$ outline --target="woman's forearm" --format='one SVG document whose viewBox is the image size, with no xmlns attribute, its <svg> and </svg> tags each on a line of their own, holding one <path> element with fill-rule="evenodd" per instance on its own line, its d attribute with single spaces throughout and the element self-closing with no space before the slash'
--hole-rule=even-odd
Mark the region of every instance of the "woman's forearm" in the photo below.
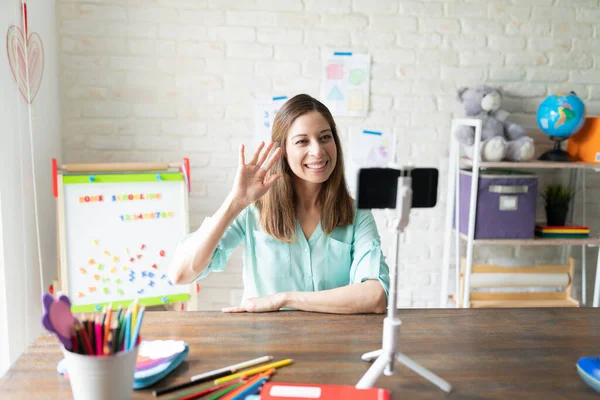
<svg viewBox="0 0 600 400">
<path fill-rule="evenodd" d="M 282 308 L 292 308 L 305 311 L 330 313 L 345 314 L 372 313 L 383 313 L 386 309 L 386 297 L 385 292 L 380 282 L 376 280 L 367 280 L 367 281 L 334 289 L 314 292 L 290 292 L 282 293 Z"/>
<path fill-rule="evenodd" d="M 244 208 L 243 204 L 239 204 L 236 200 L 229 195 L 222 205 L 210 219 L 210 223 L 206 226 L 201 227 L 201 232 L 195 233 L 178 245 L 169 272 L 169 278 L 175 284 L 186 284 L 191 282 L 210 264 L 212 257 L 217 245 L 227 229 Z"/>
</svg>

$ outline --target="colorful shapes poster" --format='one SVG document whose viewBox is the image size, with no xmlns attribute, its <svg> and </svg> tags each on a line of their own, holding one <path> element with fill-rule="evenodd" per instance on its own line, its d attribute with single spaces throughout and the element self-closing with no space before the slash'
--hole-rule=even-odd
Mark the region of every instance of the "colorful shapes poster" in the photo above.
<svg viewBox="0 0 600 400">
<path fill-rule="evenodd" d="M 349 52 L 335 52 L 333 55 L 324 57 L 322 67 L 321 100 L 330 110 L 334 116 L 346 116 L 363 117 L 367 115 L 369 108 L 370 82 L 370 54 L 360 54 Z"/>
</svg>

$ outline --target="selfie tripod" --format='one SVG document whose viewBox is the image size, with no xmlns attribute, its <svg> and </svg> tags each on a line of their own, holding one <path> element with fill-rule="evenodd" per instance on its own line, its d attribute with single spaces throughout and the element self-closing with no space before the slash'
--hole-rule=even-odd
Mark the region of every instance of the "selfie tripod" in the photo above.
<svg viewBox="0 0 600 400">
<path fill-rule="evenodd" d="M 399 176 L 398 185 L 395 216 L 388 219 L 387 226 L 390 231 L 395 234 L 394 258 L 394 264 L 390 271 L 390 282 L 388 312 L 383 324 L 383 330 L 382 349 L 363 354 L 362 361 L 369 361 L 376 360 L 356 385 L 356 388 L 362 389 L 371 388 L 383 372 L 387 376 L 394 375 L 394 361 L 399 362 L 431 382 L 446 392 L 450 392 L 451 388 L 450 384 L 430 371 L 413 361 L 408 357 L 397 350 L 398 335 L 401 322 L 397 317 L 397 276 L 399 249 L 401 235 L 409 221 L 409 215 L 412 205 L 412 178 L 408 176 Z"/>
</svg>

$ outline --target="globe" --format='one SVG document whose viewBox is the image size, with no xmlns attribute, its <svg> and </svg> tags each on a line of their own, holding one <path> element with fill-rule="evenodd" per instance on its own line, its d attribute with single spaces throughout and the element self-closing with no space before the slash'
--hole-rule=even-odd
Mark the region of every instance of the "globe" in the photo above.
<svg viewBox="0 0 600 400">
<path fill-rule="evenodd" d="M 537 122 L 542 131 L 551 137 L 554 141 L 553 149 L 543 153 L 538 159 L 546 161 L 568 162 L 573 161 L 567 152 L 561 149 L 561 142 L 569 137 L 579 131 L 585 122 L 586 116 L 586 111 L 584 103 L 573 91 L 568 94 L 564 93 L 557 93 L 547 97 L 539 106 L 537 112 Z"/>
<path fill-rule="evenodd" d="M 586 112 L 584 103 L 573 91 L 568 94 L 564 93 L 557 93 L 547 97 L 539 106 L 537 112 L 537 122 L 542 131 L 553 138 L 560 139 L 566 139 L 581 129 L 585 121 Z"/>
</svg>

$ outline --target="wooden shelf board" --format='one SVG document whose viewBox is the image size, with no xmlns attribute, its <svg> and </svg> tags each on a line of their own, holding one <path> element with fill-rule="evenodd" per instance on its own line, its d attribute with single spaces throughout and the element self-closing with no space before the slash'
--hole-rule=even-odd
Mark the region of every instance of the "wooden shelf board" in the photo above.
<svg viewBox="0 0 600 400">
<path fill-rule="evenodd" d="M 567 238 L 542 238 L 536 237 L 533 239 L 475 239 L 473 244 L 484 245 L 517 245 L 550 246 L 557 245 L 555 246 L 566 245 L 593 245 L 600 246 L 600 238 L 596 237 L 582 238 L 575 238 L 571 239 Z M 462 233 L 459 235 L 463 240 L 467 241 L 467 235 Z"/>
<path fill-rule="evenodd" d="M 481 168 L 500 168 L 535 169 L 596 169 L 600 170 L 600 163 L 574 162 L 561 162 L 541 161 L 533 160 L 535 161 L 521 162 L 511 162 L 507 161 L 495 162 L 480 162 L 479 164 Z M 473 161 L 465 157 L 461 157 L 460 162 L 460 166 L 473 166 Z"/>
<path fill-rule="evenodd" d="M 547 299 L 535 299 L 513 300 L 471 300 L 471 308 L 529 308 L 552 307 L 581 307 L 578 301 L 572 298 L 568 298 L 566 299 L 555 300 Z M 449 300 L 452 305 L 456 304 L 454 296 L 450 294 Z"/>
<path fill-rule="evenodd" d="M 471 308 L 523 308 L 530 307 L 534 308 L 541 307 L 578 307 L 579 305 L 568 299 L 563 300 L 523 300 L 507 301 L 497 300 L 475 301 L 471 301 Z"/>
</svg>

